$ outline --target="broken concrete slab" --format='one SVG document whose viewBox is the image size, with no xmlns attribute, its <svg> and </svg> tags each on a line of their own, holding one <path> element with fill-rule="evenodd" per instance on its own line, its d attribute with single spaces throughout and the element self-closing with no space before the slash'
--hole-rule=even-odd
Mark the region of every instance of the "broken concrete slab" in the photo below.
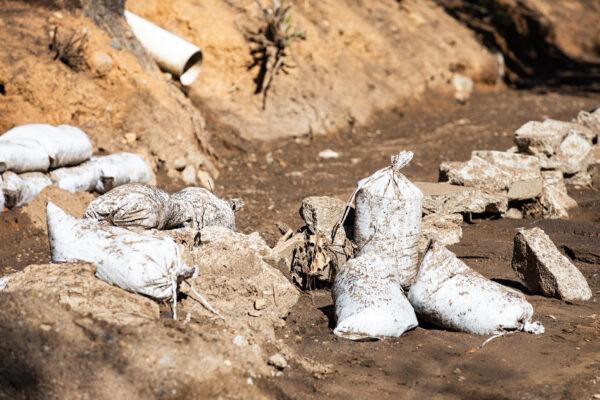
<svg viewBox="0 0 600 400">
<path fill-rule="evenodd" d="M 587 171 L 587 167 L 592 160 L 593 155 L 592 150 L 592 146 L 584 137 L 579 134 L 574 132 L 570 132 L 561 143 L 556 154 L 556 160 L 559 164 L 557 168 L 566 174 L 575 174 L 581 171 Z"/>
<path fill-rule="evenodd" d="M 569 215 L 568 211 L 573 208 L 577 207 L 577 202 L 568 195 L 562 172 L 558 171 L 542 171 L 543 185 L 542 194 L 540 197 L 540 203 L 542 207 L 542 215 L 544 218 L 557 219 L 567 219 Z"/>
<path fill-rule="evenodd" d="M 520 152 L 522 153 L 535 155 L 540 154 L 551 156 L 555 154 L 556 150 L 560 144 L 566 133 L 556 129 L 549 127 L 547 122 L 530 121 L 518 128 L 515 132 L 514 140 Z"/>
<path fill-rule="evenodd" d="M 512 181 L 511 175 L 495 165 L 487 161 L 480 157 L 474 156 L 469 161 L 463 162 L 443 162 L 440 166 L 439 173 L 441 182 L 447 181 L 452 184 L 477 188 L 493 192 L 507 191 Z"/>
<path fill-rule="evenodd" d="M 579 124 L 588 128 L 596 134 L 596 138 L 600 133 L 600 108 L 593 112 L 581 111 L 578 115 L 574 122 Z"/>
<path fill-rule="evenodd" d="M 567 301 L 588 300 L 592 297 L 592 293 L 585 278 L 577 268 L 571 263 L 567 257 L 561 254 L 548 236 L 542 229 L 536 227 L 531 229 L 519 229 L 515 237 L 512 264 L 512 268 L 531 293 L 557 298 Z"/>
<path fill-rule="evenodd" d="M 421 223 L 421 238 L 418 245 L 419 249 L 419 253 L 424 253 L 430 240 L 434 240 L 444 246 L 446 246 L 458 243 L 462 237 L 462 226 L 463 218 L 461 214 L 430 214 L 423 217 Z"/>
<path fill-rule="evenodd" d="M 137 326 L 145 322 L 159 320 L 159 308 L 157 303 L 143 296 L 128 292 L 117 287 L 107 284 L 95 276 L 95 266 L 85 263 L 67 263 L 61 264 L 30 265 L 23 270 L 7 277 L 4 292 L 34 292 L 40 294 L 58 295 L 59 303 L 68 305 L 75 312 L 82 315 L 90 314 L 93 318 L 118 325 L 132 325 Z"/>
<path fill-rule="evenodd" d="M 346 207 L 346 203 L 339 199 L 326 196 L 312 196 L 303 199 L 300 210 L 300 214 L 302 218 L 313 233 L 319 233 L 330 239 L 334 228 L 341 218 Z M 345 236 L 343 226 L 336 233 L 335 243 L 343 243 Z"/>
<path fill-rule="evenodd" d="M 535 198 L 541 193 L 542 187 L 541 168 L 539 159 L 535 156 L 497 151 L 472 151 L 472 157 L 479 157 L 489 162 L 512 176 L 512 182 L 509 187 L 508 196 L 509 200 L 523 200 Z"/>
<path fill-rule="evenodd" d="M 564 179 L 566 184 L 579 188 L 592 187 L 593 181 L 592 175 L 586 171 L 581 171 L 571 176 L 566 176 Z"/>
<path fill-rule="evenodd" d="M 487 193 L 478 189 L 444 183 L 422 182 L 415 182 L 415 185 L 423 192 L 422 209 L 424 215 L 436 213 L 441 214 L 466 213 L 472 213 L 476 214 L 485 213 L 505 213 L 508 207 L 508 199 L 505 193 Z"/>
</svg>

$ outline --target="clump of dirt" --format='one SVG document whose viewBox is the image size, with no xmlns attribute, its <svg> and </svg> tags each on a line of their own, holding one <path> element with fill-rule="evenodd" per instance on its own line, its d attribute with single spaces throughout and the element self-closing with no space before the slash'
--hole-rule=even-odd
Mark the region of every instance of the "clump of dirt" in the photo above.
<svg viewBox="0 0 600 400">
<path fill-rule="evenodd" d="M 290 32 L 301 32 L 305 39 L 288 44 L 284 58 L 287 74 L 280 72 L 273 80 L 264 108 L 262 93 L 256 93 L 256 79 L 261 73 L 260 63 L 253 68 L 252 45 L 243 34 L 248 30 L 258 31 L 264 23 L 261 8 L 252 1 L 216 1 L 190 2 L 153 0 L 149 1 L 130 1 L 127 6 L 134 12 L 199 45 L 205 54 L 202 74 L 191 88 L 190 97 L 198 107 L 214 114 L 222 125 L 231 127 L 244 137 L 266 139 L 332 132 L 355 125 L 364 124 L 378 111 L 398 108 L 404 102 L 410 102 L 430 89 L 452 95 L 451 78 L 456 72 L 471 77 L 476 81 L 494 84 L 500 77 L 496 58 L 478 43 L 472 32 L 461 25 L 430 0 L 387 0 L 348 2 L 339 0 L 325 2 L 307 1 L 293 1 L 289 16 Z"/>
<path fill-rule="evenodd" d="M 91 137 L 96 153 L 111 153 L 119 151 L 130 151 L 141 154 L 151 161 L 155 170 L 166 170 L 171 177 L 180 177 L 173 165 L 175 159 L 186 156 L 195 163 L 194 167 L 215 174 L 215 157 L 208 143 L 208 135 L 203 117 L 170 78 L 161 73 L 155 65 L 146 62 L 135 53 L 124 47 L 124 41 L 136 42 L 129 30 L 129 39 L 118 40 L 99 27 L 77 7 L 46 7 L 40 2 L 7 1 L 0 11 L 0 39 L 5 49 L 0 56 L 0 80 L 3 86 L 3 93 L 0 97 L 0 132 L 20 124 L 33 123 L 70 124 L 82 128 Z M 125 25 L 123 17 L 113 12 L 108 19 L 119 20 Z"/>
</svg>

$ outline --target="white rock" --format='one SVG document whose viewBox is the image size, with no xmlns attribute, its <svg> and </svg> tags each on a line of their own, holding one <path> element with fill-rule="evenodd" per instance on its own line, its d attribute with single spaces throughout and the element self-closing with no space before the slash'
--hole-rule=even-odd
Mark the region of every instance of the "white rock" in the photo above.
<svg viewBox="0 0 600 400">
<path fill-rule="evenodd" d="M 581 171 L 586 171 L 588 165 L 592 160 L 592 147 L 584 137 L 574 132 L 570 132 L 561 143 L 557 151 L 556 159 L 559 164 L 558 169 L 567 174 L 575 174 Z"/>
<path fill-rule="evenodd" d="M 585 111 L 581 111 L 576 118 L 575 122 L 588 128 L 596 134 L 596 136 L 600 134 L 600 108 L 591 113 Z"/>
<path fill-rule="evenodd" d="M 593 180 L 592 176 L 589 172 L 585 171 L 581 171 L 569 177 L 565 177 L 565 183 L 573 186 L 577 188 L 591 187 Z"/>
<path fill-rule="evenodd" d="M 523 214 L 519 209 L 515 208 L 511 208 L 507 210 L 507 211 L 504 215 L 505 218 L 512 219 L 521 219 L 523 218 Z"/>
<path fill-rule="evenodd" d="M 332 232 L 335 226 L 340 220 L 346 207 L 346 203 L 340 199 L 324 196 L 312 196 L 303 199 L 300 212 L 302 218 L 313 233 L 319 233 L 331 239 Z M 336 236 L 336 243 L 343 242 L 345 236 L 343 227 L 339 227 Z"/>
<path fill-rule="evenodd" d="M 320 158 L 327 159 L 332 159 L 337 158 L 339 157 L 339 153 L 335 151 L 330 149 L 326 149 L 318 153 L 318 155 Z"/>
<path fill-rule="evenodd" d="M 457 101 L 462 103 L 469 99 L 470 96 L 473 91 L 474 85 L 473 81 L 471 78 L 458 74 L 454 74 L 451 81 L 453 88 L 454 86 L 455 94 L 454 96 Z"/>
<path fill-rule="evenodd" d="M 190 186 L 195 186 L 197 181 L 196 180 L 196 171 L 195 167 L 191 165 L 187 165 L 183 170 L 181 174 L 182 175 L 182 179 L 185 185 Z"/>
<path fill-rule="evenodd" d="M 423 214 L 431 214 L 436 213 L 441 214 L 464 213 L 504 213 L 507 209 L 508 199 L 506 194 L 498 193 L 486 193 L 478 189 L 443 183 L 421 182 L 415 182 L 415 185 L 420 189 L 423 194 L 422 210 Z"/>
<path fill-rule="evenodd" d="M 566 219 L 569 215 L 568 211 L 573 208 L 577 207 L 576 201 L 569 196 L 563 178 L 562 172 L 558 171 L 542 171 L 543 187 L 542 194 L 539 201 L 542 206 L 542 214 L 544 218 L 555 219 Z"/>
<path fill-rule="evenodd" d="M 268 361 L 268 364 L 271 365 L 280 370 L 282 370 L 288 367 L 288 363 L 284 356 L 278 353 L 271 356 Z"/>
<path fill-rule="evenodd" d="M 508 190 L 512 182 L 511 175 L 493 164 L 479 157 L 475 156 L 466 162 L 445 162 L 440 165 L 440 181 L 447 181 L 451 184 L 473 187 L 493 192 L 502 192 Z"/>
<path fill-rule="evenodd" d="M 515 236 L 512 266 L 514 271 L 532 293 L 562 299 L 567 301 L 578 300 L 588 300 L 592 297 L 592 293 L 585 278 L 577 268 L 571 263 L 567 257 L 561 254 L 545 232 L 536 227 L 528 230 L 520 228 Z"/>
<path fill-rule="evenodd" d="M 461 214 L 430 214 L 423 217 L 421 225 L 421 231 L 422 235 L 419 244 L 419 252 L 422 253 L 426 250 L 429 240 L 433 240 L 445 246 L 459 243 L 462 237 L 462 226 L 463 218 Z"/>
</svg>

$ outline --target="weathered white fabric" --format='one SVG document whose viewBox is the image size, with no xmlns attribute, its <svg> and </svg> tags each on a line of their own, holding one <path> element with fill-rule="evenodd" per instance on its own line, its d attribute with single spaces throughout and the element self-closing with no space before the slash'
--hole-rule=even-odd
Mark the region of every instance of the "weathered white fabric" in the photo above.
<svg viewBox="0 0 600 400">
<path fill-rule="evenodd" d="M 219 198 L 206 189 L 197 187 L 189 187 L 171 195 L 172 215 L 167 225 L 168 229 L 181 226 L 192 227 L 199 230 L 205 227 L 214 226 L 221 226 L 235 231 L 235 216 L 231 203 Z"/>
<path fill-rule="evenodd" d="M 175 300 L 179 281 L 193 276 L 195 269 L 188 267 L 180 257 L 181 249 L 173 239 L 166 237 L 160 238 L 139 234 L 126 229 L 102 224 L 93 220 L 77 219 L 66 214 L 53 203 L 48 203 L 47 210 L 49 240 L 53 262 L 66 262 L 83 261 L 93 263 L 96 267 L 98 278 L 129 291 L 146 295 L 157 300 Z"/>
<path fill-rule="evenodd" d="M 169 195 L 161 189 L 152 186 L 136 183 L 130 183 L 115 188 L 99 197 L 89 204 L 84 214 L 84 218 L 106 221 L 116 226 L 131 227 L 141 227 L 147 229 L 164 229 L 172 213 Z"/>
<path fill-rule="evenodd" d="M 412 152 L 404 151 L 393 157 L 391 166 L 378 171 L 371 176 L 359 182 L 355 200 L 356 213 L 355 224 L 355 240 L 358 247 L 357 255 L 372 253 L 378 254 L 389 267 L 397 270 L 401 285 L 405 288 L 409 287 L 417 271 L 418 246 L 421 230 L 421 206 L 423 195 L 419 189 L 400 173 L 400 169 L 410 162 L 413 156 Z"/>
<path fill-rule="evenodd" d="M 333 295 L 337 322 L 334 334 L 348 339 L 357 340 L 373 338 L 398 337 L 408 330 L 415 328 L 418 324 L 414 311 L 405 296 L 400 284 L 397 270 L 390 267 L 382 258 L 375 254 L 369 253 L 350 260 L 341 267 L 336 276 L 333 288 Z"/>
<path fill-rule="evenodd" d="M 93 157 L 91 162 L 95 165 L 98 170 L 100 177 L 96 185 L 95 190 L 99 193 L 105 193 L 114 188 L 124 184 L 133 182 L 149 184 L 153 181 L 154 175 L 150 166 L 145 162 L 143 158 L 136 154 L 123 152 L 107 156 Z"/>
<path fill-rule="evenodd" d="M 408 294 L 408 299 L 419 317 L 443 328 L 482 335 L 501 333 L 507 331 L 521 330 L 534 333 L 543 333 L 544 327 L 538 322 L 532 322 L 533 308 L 521 293 L 492 281 L 472 270 L 445 247 L 434 243 L 424 256 L 415 281 Z"/>
</svg>

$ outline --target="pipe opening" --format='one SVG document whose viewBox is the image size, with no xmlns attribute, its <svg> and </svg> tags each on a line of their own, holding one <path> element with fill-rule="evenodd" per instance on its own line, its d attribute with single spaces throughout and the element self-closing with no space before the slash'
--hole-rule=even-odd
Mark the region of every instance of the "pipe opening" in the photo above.
<svg viewBox="0 0 600 400">
<path fill-rule="evenodd" d="M 191 85 L 194 80 L 196 79 L 200 72 L 203 59 L 202 51 L 199 50 L 193 54 L 188 60 L 184 66 L 181 74 L 179 78 L 182 85 L 186 86 Z"/>
</svg>

